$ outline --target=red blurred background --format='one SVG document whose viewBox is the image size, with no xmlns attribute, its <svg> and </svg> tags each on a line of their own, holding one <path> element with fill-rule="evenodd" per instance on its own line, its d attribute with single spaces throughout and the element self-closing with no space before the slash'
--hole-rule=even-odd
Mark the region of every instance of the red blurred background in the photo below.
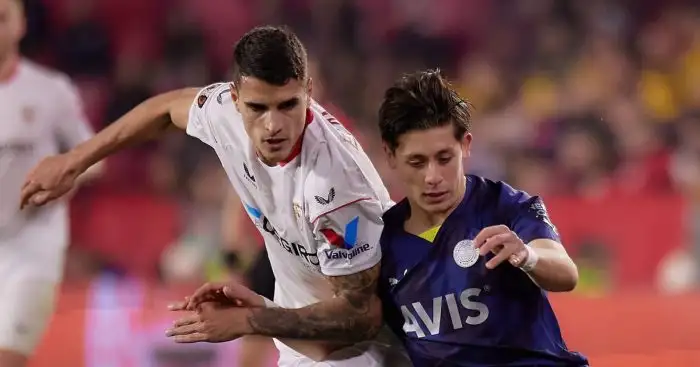
<svg viewBox="0 0 700 367">
<path fill-rule="evenodd" d="M 402 192 L 384 163 L 374 126 L 377 107 L 384 89 L 399 74 L 423 67 L 440 67 L 475 106 L 474 147 L 467 169 L 543 196 L 569 250 L 581 268 L 581 285 L 574 293 L 552 297 L 570 346 L 592 357 L 593 366 L 700 366 L 700 148 L 700 4 L 696 1 L 626 0 L 259 0 L 28 0 L 29 33 L 22 46 L 27 56 L 68 73 L 80 87 L 90 119 L 97 131 L 152 94 L 184 86 L 200 86 L 227 78 L 233 43 L 249 28 L 262 23 L 288 24 L 302 37 L 311 55 L 316 98 L 324 103 L 357 134 L 397 199 Z M 169 344 L 161 335 L 172 316 L 163 310 L 166 302 L 208 279 L 221 279 L 242 273 L 261 245 L 252 228 L 235 214 L 239 209 L 214 153 L 191 138 L 178 134 L 109 158 L 104 177 L 79 192 L 72 202 L 72 239 L 61 306 L 34 365 L 107 366 L 175 365 L 173 360 L 190 358 L 187 366 L 230 364 L 238 345 L 186 348 Z M 235 249 L 243 260 L 240 269 L 229 271 L 221 263 L 220 248 Z"/>
</svg>

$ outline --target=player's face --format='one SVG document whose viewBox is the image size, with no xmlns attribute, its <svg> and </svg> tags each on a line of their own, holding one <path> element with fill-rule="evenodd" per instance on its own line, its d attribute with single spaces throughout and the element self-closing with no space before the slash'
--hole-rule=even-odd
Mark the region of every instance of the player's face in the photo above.
<svg viewBox="0 0 700 367">
<path fill-rule="evenodd" d="M 398 146 L 394 152 L 388 152 L 390 166 L 394 168 L 405 185 L 408 197 L 412 204 L 430 213 L 441 213 L 451 209 L 456 205 L 463 192 L 464 173 L 463 160 L 469 153 L 471 134 L 466 134 L 462 140 L 455 139 L 453 125 L 449 125 L 431 129 L 411 131 L 399 137 Z"/>
<path fill-rule="evenodd" d="M 10 53 L 16 51 L 19 43 L 24 34 L 25 28 L 25 23 L 22 9 L 17 0 L 0 0 L 0 58 L 3 58 Z"/>
<path fill-rule="evenodd" d="M 232 88 L 233 98 L 244 122 L 245 128 L 259 156 L 266 164 L 273 165 L 278 163 L 288 157 L 304 130 L 306 119 L 306 111 L 310 104 L 311 86 L 311 80 L 301 81 L 293 79 L 283 86 L 275 86 L 258 79 L 250 77 L 243 77 L 238 88 Z"/>
</svg>

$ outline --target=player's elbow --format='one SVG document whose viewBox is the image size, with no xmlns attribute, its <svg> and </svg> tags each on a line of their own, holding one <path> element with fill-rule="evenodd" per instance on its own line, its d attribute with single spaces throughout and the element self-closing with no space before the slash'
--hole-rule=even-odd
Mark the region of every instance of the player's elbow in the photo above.
<svg viewBox="0 0 700 367">
<path fill-rule="evenodd" d="M 364 339 L 373 339 L 379 332 L 382 327 L 383 323 L 383 317 L 381 301 L 378 296 L 374 295 L 370 300 L 370 310 L 367 323 L 368 325 L 366 334 Z"/>
<path fill-rule="evenodd" d="M 355 321 L 353 324 L 352 332 L 348 333 L 347 335 L 351 342 L 360 342 L 372 339 L 378 334 L 383 324 L 383 317 L 382 313 L 381 300 L 375 295 L 366 301 L 366 306 L 362 308 L 362 312 L 355 312 Z"/>
<path fill-rule="evenodd" d="M 555 289 L 549 290 L 555 292 L 569 292 L 574 290 L 578 283 L 579 277 L 578 269 L 574 262 L 570 259 L 568 259 L 562 268 L 563 268 L 560 274 L 560 277 Z"/>
</svg>

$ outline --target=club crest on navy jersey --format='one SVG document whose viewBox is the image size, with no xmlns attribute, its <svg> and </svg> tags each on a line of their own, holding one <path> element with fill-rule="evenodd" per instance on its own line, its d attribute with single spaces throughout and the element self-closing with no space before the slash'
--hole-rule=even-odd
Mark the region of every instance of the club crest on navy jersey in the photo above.
<svg viewBox="0 0 700 367">
<path fill-rule="evenodd" d="M 467 239 L 458 242 L 455 246 L 453 252 L 453 256 L 456 264 L 463 268 L 467 268 L 472 266 L 478 261 L 479 257 L 479 253 L 474 244 L 473 240 Z"/>
</svg>

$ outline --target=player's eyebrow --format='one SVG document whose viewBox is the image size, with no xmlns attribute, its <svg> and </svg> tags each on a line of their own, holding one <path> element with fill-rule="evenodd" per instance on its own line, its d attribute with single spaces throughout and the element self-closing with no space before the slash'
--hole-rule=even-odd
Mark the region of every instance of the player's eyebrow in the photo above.
<svg viewBox="0 0 700 367">
<path fill-rule="evenodd" d="M 245 105 L 254 110 L 263 111 L 268 109 L 268 106 L 264 104 L 255 102 L 244 102 Z"/>
<path fill-rule="evenodd" d="M 299 99 L 298 97 L 294 97 L 279 103 L 278 106 L 279 109 L 283 109 L 290 108 L 295 106 L 299 103 Z"/>
<path fill-rule="evenodd" d="M 427 156 L 425 154 L 417 153 L 411 153 L 406 156 L 406 160 L 422 160 L 427 159 Z"/>
</svg>

